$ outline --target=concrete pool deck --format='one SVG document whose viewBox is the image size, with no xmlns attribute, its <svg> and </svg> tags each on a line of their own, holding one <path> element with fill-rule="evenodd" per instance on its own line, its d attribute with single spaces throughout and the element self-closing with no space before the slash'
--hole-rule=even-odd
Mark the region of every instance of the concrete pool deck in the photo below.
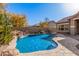
<svg viewBox="0 0 79 59">
<path fill-rule="evenodd" d="M 6 50 L 12 52 L 10 53 L 15 54 L 12 56 L 16 55 L 14 56 L 75 56 L 79 55 L 79 50 L 74 46 L 78 44 L 79 44 L 79 41 L 76 40 L 67 36 L 65 36 L 61 34 L 57 34 L 56 37 L 53 38 L 54 41 L 58 43 L 58 47 L 54 49 L 48 50 L 40 51 L 29 53 L 19 53 L 19 51 L 15 48 L 16 46 L 16 36 L 13 41 L 12 39 L 12 43 L 11 41 L 10 44 L 7 48 L 3 49 L 6 51 Z"/>
</svg>

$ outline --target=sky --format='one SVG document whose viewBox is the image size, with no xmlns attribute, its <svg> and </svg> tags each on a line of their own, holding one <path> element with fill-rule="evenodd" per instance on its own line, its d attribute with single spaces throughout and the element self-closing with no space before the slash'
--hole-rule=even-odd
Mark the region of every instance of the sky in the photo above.
<svg viewBox="0 0 79 59">
<path fill-rule="evenodd" d="M 79 8 L 79 4 L 77 5 L 77 4 L 61 4 L 61 3 L 9 3 L 9 4 L 7 4 L 7 6 L 6 6 L 6 10 L 11 13 L 15 13 L 15 14 L 22 14 L 26 16 L 26 18 L 29 25 L 34 25 L 40 22 L 42 22 L 45 21 L 45 18 L 48 18 L 49 19 L 49 21 L 52 21 L 53 20 L 53 21 L 57 21 L 65 17 L 69 16 L 75 13 L 78 12 L 79 9 L 78 8 Z M 74 11 L 74 10 L 76 10 Z M 77 11 L 75 12 L 75 11 Z"/>
</svg>

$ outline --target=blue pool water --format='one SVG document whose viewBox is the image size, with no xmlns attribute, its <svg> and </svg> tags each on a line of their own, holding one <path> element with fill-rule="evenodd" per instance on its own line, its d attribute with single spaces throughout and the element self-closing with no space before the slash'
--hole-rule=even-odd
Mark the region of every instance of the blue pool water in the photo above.
<svg viewBox="0 0 79 59">
<path fill-rule="evenodd" d="M 56 42 L 52 40 L 52 37 L 54 37 L 54 35 L 44 34 L 40 34 L 42 35 L 31 35 L 25 36 L 21 38 L 17 39 L 17 43 L 16 47 L 19 51 L 21 53 L 27 53 L 36 51 L 47 50 L 53 49 L 57 47 L 58 46 Z"/>
</svg>

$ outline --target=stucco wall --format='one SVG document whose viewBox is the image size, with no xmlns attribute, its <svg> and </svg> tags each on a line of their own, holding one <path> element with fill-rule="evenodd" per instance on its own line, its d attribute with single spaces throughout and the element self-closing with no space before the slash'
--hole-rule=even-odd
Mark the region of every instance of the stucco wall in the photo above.
<svg viewBox="0 0 79 59">
<path fill-rule="evenodd" d="M 75 20 L 79 19 L 79 18 L 74 18 L 70 20 L 70 31 L 71 35 L 75 35 L 77 32 L 76 24 Z"/>
<path fill-rule="evenodd" d="M 56 23 L 49 23 L 48 25 L 49 29 L 51 32 L 56 33 Z"/>
</svg>

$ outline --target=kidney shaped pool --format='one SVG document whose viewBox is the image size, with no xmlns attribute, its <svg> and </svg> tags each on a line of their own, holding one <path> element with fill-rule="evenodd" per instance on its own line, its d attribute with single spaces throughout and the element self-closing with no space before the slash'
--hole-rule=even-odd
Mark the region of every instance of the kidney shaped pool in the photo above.
<svg viewBox="0 0 79 59">
<path fill-rule="evenodd" d="M 41 35 L 37 34 L 39 35 L 30 35 L 19 38 L 18 37 L 16 44 L 17 42 L 16 47 L 19 51 L 21 53 L 26 53 L 38 51 L 44 50 L 48 50 L 56 48 L 58 45 L 54 40 L 51 39 L 56 35 L 44 34 L 39 34 Z"/>
</svg>

